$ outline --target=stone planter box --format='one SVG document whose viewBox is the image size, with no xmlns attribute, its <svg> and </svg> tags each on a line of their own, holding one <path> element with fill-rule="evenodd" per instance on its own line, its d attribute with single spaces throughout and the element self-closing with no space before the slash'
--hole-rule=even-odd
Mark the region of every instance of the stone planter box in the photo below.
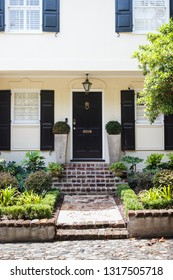
<svg viewBox="0 0 173 280">
<path fill-rule="evenodd" d="M 128 212 L 128 218 L 129 218 L 128 222 L 127 227 L 129 234 L 130 237 L 152 238 L 155 237 L 172 237 L 173 235 L 173 209 L 168 209 L 170 210 L 138 210 L 134 211 L 132 210 Z"/>
<path fill-rule="evenodd" d="M 0 242 L 37 242 L 50 241 L 54 239 L 56 234 L 56 231 L 55 218 L 51 218 L 53 219 L 44 219 L 38 220 L 40 219 L 30 220 L 4 220 L 0 221 Z"/>
<path fill-rule="evenodd" d="M 68 134 L 55 134 L 55 147 L 56 157 L 56 161 L 62 164 L 64 164 L 66 161 L 66 154 L 67 146 Z"/>
<path fill-rule="evenodd" d="M 111 163 L 119 161 L 120 157 L 121 147 L 121 135 L 111 135 L 107 134 L 108 143 L 108 147 L 109 153 L 110 163 Z"/>
</svg>

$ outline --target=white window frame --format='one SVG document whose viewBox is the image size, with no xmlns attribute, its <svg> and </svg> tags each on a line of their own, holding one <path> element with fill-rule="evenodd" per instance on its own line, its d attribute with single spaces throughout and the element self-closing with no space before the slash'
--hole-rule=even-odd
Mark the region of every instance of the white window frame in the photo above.
<svg viewBox="0 0 173 280">
<path fill-rule="evenodd" d="M 138 95 L 142 90 L 140 88 L 139 90 L 135 90 L 135 118 L 136 122 L 135 120 L 136 125 L 163 125 L 163 121 L 164 121 L 163 115 L 158 116 L 155 121 L 151 124 L 147 117 L 146 115 L 145 117 L 145 107 L 147 107 L 143 104 L 139 104 L 137 103 Z M 142 119 L 138 119 L 138 109 L 141 109 L 142 115 L 144 116 L 142 116 L 143 118 Z"/>
<path fill-rule="evenodd" d="M 12 116 L 11 117 L 12 121 L 12 125 L 36 125 L 40 124 L 40 90 L 34 90 L 22 89 L 18 89 L 16 90 L 12 90 L 12 105 L 11 112 Z M 37 120 L 30 119 L 26 120 L 16 120 L 15 117 L 15 94 L 17 94 L 18 93 L 29 93 L 36 94 L 38 99 L 38 106 L 35 107 L 38 107 L 38 116 Z M 26 105 L 26 108 L 32 107 L 32 105 Z M 25 105 L 20 105 L 23 107 L 25 107 Z"/>
<path fill-rule="evenodd" d="M 164 6 L 166 11 L 165 12 L 165 20 L 161 22 L 161 24 L 154 28 L 144 28 L 140 29 L 136 27 L 135 22 L 136 24 L 135 14 L 136 16 L 135 9 L 136 11 L 135 1 L 137 0 L 134 0 L 133 3 L 133 33 L 138 34 L 145 34 L 149 32 L 156 32 L 159 27 L 163 24 L 169 21 L 169 11 L 170 7 L 169 0 L 163 0 L 165 1 L 165 5 Z M 145 16 L 147 14 L 144 11 L 148 9 L 148 14 L 149 16 L 149 12 L 156 13 L 156 9 L 157 11 L 159 8 L 159 6 L 156 6 L 155 3 L 157 3 L 159 1 L 164 1 L 162 0 L 141 0 L 142 1 L 140 2 L 146 3 L 148 1 L 149 6 L 148 7 L 146 6 L 141 7 L 141 8 L 143 11 L 143 15 Z M 156 18 L 153 14 L 153 18 L 151 20 L 151 15 L 149 20 L 153 22 Z M 139 15 L 139 11 L 137 14 Z M 138 0 L 136 1 L 140 1 L 140 0 Z M 162 8 L 164 7 L 162 6 L 161 6 Z M 145 22 L 145 17 L 144 19 Z"/>
<path fill-rule="evenodd" d="M 6 32 L 13 33 L 43 33 L 42 28 L 42 0 L 38 0 L 40 1 L 38 8 L 37 6 L 27 6 L 26 4 L 27 0 L 24 0 L 24 5 L 19 6 L 19 5 L 10 6 L 10 0 L 5 1 L 7 2 L 5 6 L 6 8 L 6 23 L 7 21 L 6 28 Z M 22 29 L 16 29 L 10 28 L 10 8 L 15 10 L 20 11 L 18 10 L 24 11 L 24 28 Z M 28 10 L 39 10 L 40 12 L 40 16 L 39 29 L 27 29 L 26 26 L 27 19 L 26 16 L 26 11 Z"/>
</svg>

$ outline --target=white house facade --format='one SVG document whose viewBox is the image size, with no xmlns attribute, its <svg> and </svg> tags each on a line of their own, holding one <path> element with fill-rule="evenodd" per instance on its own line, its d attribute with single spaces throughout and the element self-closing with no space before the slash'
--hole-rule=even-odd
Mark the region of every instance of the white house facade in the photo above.
<svg viewBox="0 0 173 280">
<path fill-rule="evenodd" d="M 138 94 L 143 87 L 144 76 L 138 68 L 137 61 L 131 58 L 133 53 L 139 45 L 146 43 L 146 33 L 150 31 L 155 32 L 158 27 L 167 22 L 173 14 L 173 0 L 42 0 L 0 0 L 0 156 L 8 160 L 20 161 L 28 150 L 40 150 L 48 162 L 56 160 L 52 130 L 53 124 L 58 121 L 67 121 L 71 128 L 68 141 L 66 161 L 101 161 L 110 162 L 105 124 L 111 120 L 118 120 L 122 125 L 122 153 L 134 155 L 144 158 L 153 151 L 164 153 L 173 150 L 173 117 L 159 117 L 152 126 L 145 117 L 145 109 L 143 105 L 137 105 Z M 90 91 L 87 95 L 82 84 L 86 77 L 87 72 L 89 76 L 89 80 L 92 84 Z"/>
</svg>

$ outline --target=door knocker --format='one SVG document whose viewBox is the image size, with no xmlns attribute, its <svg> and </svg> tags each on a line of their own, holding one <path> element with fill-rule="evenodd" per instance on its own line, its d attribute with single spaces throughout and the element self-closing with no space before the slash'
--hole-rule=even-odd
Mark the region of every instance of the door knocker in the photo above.
<svg viewBox="0 0 173 280">
<path fill-rule="evenodd" d="M 87 111 L 90 107 L 89 101 L 88 103 L 86 100 L 85 104 L 85 108 Z"/>
</svg>

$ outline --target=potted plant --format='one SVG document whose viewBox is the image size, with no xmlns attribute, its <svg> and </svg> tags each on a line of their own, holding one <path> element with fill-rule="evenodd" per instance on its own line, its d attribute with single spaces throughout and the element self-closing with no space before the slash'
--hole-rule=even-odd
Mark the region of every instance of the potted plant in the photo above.
<svg viewBox="0 0 173 280">
<path fill-rule="evenodd" d="M 57 162 L 61 163 L 61 164 L 66 162 L 66 153 L 67 147 L 68 135 L 70 131 L 70 127 L 67 122 L 63 121 L 57 121 L 53 126 L 52 131 L 54 135 L 55 133 L 55 144 L 56 158 Z"/>
<path fill-rule="evenodd" d="M 119 161 L 121 148 L 121 124 L 117 121 L 113 121 L 115 120 L 108 122 L 105 127 L 107 133 L 108 145 L 109 154 L 110 162 L 111 163 L 118 161 Z"/>
<path fill-rule="evenodd" d="M 63 165 L 57 162 L 56 163 L 54 162 L 49 162 L 48 167 L 48 172 L 51 173 L 52 177 L 60 177 L 62 176 L 62 172 L 64 169 Z"/>
<path fill-rule="evenodd" d="M 110 165 L 109 167 L 109 171 L 111 171 L 114 176 L 119 177 L 123 176 L 125 174 L 123 173 L 127 171 L 127 167 L 124 163 L 119 161 L 120 162 L 115 162 Z"/>
</svg>

